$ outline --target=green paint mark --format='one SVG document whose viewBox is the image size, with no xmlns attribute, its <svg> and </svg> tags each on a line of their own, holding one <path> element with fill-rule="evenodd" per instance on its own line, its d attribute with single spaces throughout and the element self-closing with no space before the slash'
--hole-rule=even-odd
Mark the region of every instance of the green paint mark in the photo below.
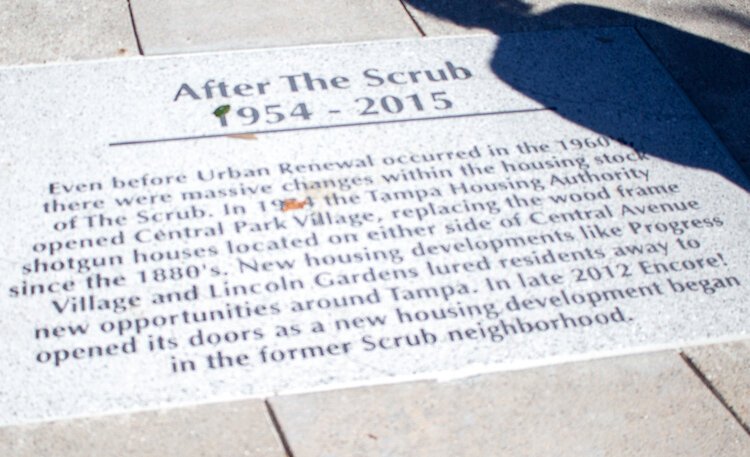
<svg viewBox="0 0 750 457">
<path fill-rule="evenodd" d="M 230 105 L 226 104 L 228 105 L 222 105 L 215 109 L 213 113 L 216 117 L 221 117 L 226 115 L 230 110 Z"/>
</svg>

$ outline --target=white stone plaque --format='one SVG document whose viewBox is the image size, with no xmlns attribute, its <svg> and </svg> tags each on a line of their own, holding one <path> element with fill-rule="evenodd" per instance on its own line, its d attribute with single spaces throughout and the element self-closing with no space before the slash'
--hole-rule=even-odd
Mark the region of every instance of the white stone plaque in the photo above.
<svg viewBox="0 0 750 457">
<path fill-rule="evenodd" d="M 0 70 L 2 201 L 2 299 L 0 303 L 0 425 L 411 379 L 445 377 L 748 337 L 749 203 L 747 182 L 708 126 L 638 38 L 629 28 L 482 37 L 414 40 L 9 68 Z"/>
</svg>

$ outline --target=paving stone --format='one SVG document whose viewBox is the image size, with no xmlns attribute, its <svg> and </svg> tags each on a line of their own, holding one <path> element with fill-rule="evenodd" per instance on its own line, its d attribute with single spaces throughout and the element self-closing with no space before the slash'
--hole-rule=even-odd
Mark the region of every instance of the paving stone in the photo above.
<svg viewBox="0 0 750 457">
<path fill-rule="evenodd" d="M 258 0 L 239 2 L 231 0 L 166 0 L 157 2 L 149 0 L 136 0 L 132 2 L 137 29 L 145 54 L 157 54 L 254 48 L 291 45 L 341 42 L 418 36 L 418 32 L 399 0 L 360 0 L 355 2 L 347 0 L 312 1 L 296 0 L 281 2 Z"/>
<path fill-rule="evenodd" d="M 126 1 L 116 0 L 86 0 L 73 2 L 58 0 L 27 0 L 4 2 L 0 14 L 0 64 L 5 65 L 49 62 L 54 61 L 80 60 L 133 55 L 138 55 L 138 49 Z"/>
<path fill-rule="evenodd" d="M 532 2 L 485 0 L 468 3 L 447 1 L 405 0 L 411 15 L 427 35 L 462 34 L 469 32 L 498 33 L 581 27 L 633 26 L 637 28 L 650 47 L 706 118 L 746 173 L 750 175 L 750 77 L 750 2 L 711 0 L 689 0 L 677 3 L 667 2 L 645 2 L 638 0 L 590 0 L 574 4 L 558 0 L 541 0 Z"/>
<path fill-rule="evenodd" d="M 104 457 L 129 455 L 143 457 L 195 457 L 226 456 L 281 457 L 285 455 L 283 448 L 269 418 L 263 401 L 254 400 L 148 412 L 135 414 L 100 417 L 0 428 L 0 455 L 18 457 L 63 456 L 67 457 L 90 456 Z"/>
<path fill-rule="evenodd" d="M 714 345 L 687 348 L 683 351 L 702 373 L 739 417 L 746 426 L 750 425 L 750 340 Z"/>
<path fill-rule="evenodd" d="M 271 403 L 294 457 L 317 456 L 476 456 L 499 455 L 530 456 L 701 456 L 746 456 L 750 438 L 675 352 L 663 352 L 482 376 L 445 383 L 421 382 L 273 398 Z"/>
<path fill-rule="evenodd" d="M 0 330 L 7 342 L 0 364 L 0 423 L 5 425 L 247 395 L 266 395 L 455 371 L 518 368 L 541 362 L 571 360 L 745 335 L 750 325 L 742 273 L 750 272 L 750 194 L 727 182 L 739 173 L 711 133 L 631 28 L 515 34 L 504 39 L 507 51 L 492 69 L 484 65 L 495 53 L 495 37 L 412 40 L 139 59 L 8 69 L 0 72 L 0 94 L 13 108 L 4 118 L 2 180 L 12 197 L 1 200 L 4 283 L 10 299 L 2 303 Z M 425 69 L 447 81 L 424 81 L 425 100 L 400 116 L 386 116 L 387 103 L 372 121 L 364 115 L 363 93 L 378 101 L 407 100 L 417 87 L 401 83 L 408 69 Z M 162 268 L 188 266 L 185 243 L 212 250 L 215 263 L 195 264 L 207 273 L 179 286 L 162 279 Z M 122 256 L 98 268 L 110 287 L 100 289 L 89 262 L 56 260 L 108 252 Z M 226 209 L 233 201 L 261 208 L 258 218 L 244 219 Z M 394 84 L 375 90 L 365 76 L 392 72 Z M 300 284 L 281 286 L 279 272 L 259 262 L 276 261 Z M 266 116 L 251 122 L 245 103 L 267 103 Z M 112 242 L 75 254 L 80 240 L 106 239 Z M 565 154 L 563 138 L 596 151 Z M 342 248 L 340 233 L 347 226 L 361 241 Z M 350 195 L 351 209 L 327 196 L 333 188 Z M 346 80 L 352 88 L 325 92 L 319 74 L 332 84 Z M 165 198 L 140 199 L 141 186 L 153 185 Z M 310 123 L 293 112 L 303 99 L 311 105 Z M 261 82 L 269 98 L 241 100 Z M 424 180 L 400 178 L 423 165 L 429 171 Z M 59 278 L 71 278 L 82 299 L 63 288 Z M 673 240 L 690 229 L 690 252 Z M 700 264 L 724 280 L 706 284 Z M 267 203 L 289 200 L 303 213 Z M 90 193 L 77 199 L 62 193 L 79 188 Z M 227 313 L 245 295 L 243 312 Z M 387 67 L 367 72 L 387 55 Z M 495 70 L 519 89 L 498 81 Z M 252 177 L 254 187 L 234 187 Z M 638 194 L 647 182 L 655 191 Z M 146 212 L 133 199 L 154 207 Z M 537 90 L 538 101 L 523 96 Z M 284 114 L 272 116 L 277 102 Z M 465 163 L 487 175 L 472 174 Z M 644 100 L 660 109 L 641 108 Z M 557 45 L 556 55 L 542 54 Z M 314 202 L 300 209 L 298 200 Z"/>
<path fill-rule="evenodd" d="M 677 27 L 684 31 L 700 35 L 750 53 L 750 36 L 747 32 L 750 15 L 750 5 L 746 2 L 728 2 L 724 0 L 686 0 L 678 4 L 667 2 L 644 2 L 640 0 L 587 0 L 572 2 L 561 0 L 510 1 L 480 0 L 469 5 L 443 0 L 404 0 L 407 9 L 427 35 L 464 34 L 470 32 L 489 33 L 489 30 L 503 32 L 532 31 L 556 28 L 646 25 L 649 20 Z"/>
</svg>

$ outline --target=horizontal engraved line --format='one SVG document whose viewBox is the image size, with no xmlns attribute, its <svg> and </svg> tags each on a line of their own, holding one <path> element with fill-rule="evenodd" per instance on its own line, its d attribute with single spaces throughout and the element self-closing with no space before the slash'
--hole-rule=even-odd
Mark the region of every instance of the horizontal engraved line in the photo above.
<svg viewBox="0 0 750 457">
<path fill-rule="evenodd" d="M 461 118 L 526 113 L 544 111 L 556 111 L 555 107 L 548 107 L 544 108 L 536 108 L 509 110 L 488 112 L 472 113 L 425 117 L 401 119 L 397 119 L 373 121 L 311 126 L 280 129 L 259 130 L 188 136 L 154 139 L 135 140 L 109 143 L 109 147 L 180 141 L 206 139 L 216 138 L 237 135 L 246 135 L 251 134 L 255 135 L 277 133 L 348 127 L 401 123 Z"/>
</svg>

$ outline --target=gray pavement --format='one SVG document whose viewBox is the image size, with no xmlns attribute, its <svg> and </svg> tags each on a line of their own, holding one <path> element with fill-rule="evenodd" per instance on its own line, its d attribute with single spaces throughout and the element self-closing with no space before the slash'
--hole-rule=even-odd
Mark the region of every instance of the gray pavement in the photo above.
<svg viewBox="0 0 750 457">
<path fill-rule="evenodd" d="M 750 456 L 750 343 L 743 341 L 664 352 L 489 375 L 445 383 L 411 383 L 232 403 L 0 429 L 0 455 L 327 455 L 645 455 Z M 619 0 L 615 2 L 590 1 L 573 6 L 563 1 L 538 0 L 529 11 L 517 2 L 505 3 L 515 8 L 498 8 L 476 20 L 466 10 L 451 19 L 451 2 L 410 2 L 406 6 L 397 0 L 277 2 L 208 2 L 195 0 L 154 2 L 132 0 L 132 15 L 128 2 L 117 0 L 71 2 L 34 0 L 7 4 L 0 11 L 0 64 L 10 65 L 107 58 L 151 54 L 207 51 L 467 33 L 502 33 L 560 28 L 626 26 L 635 28 L 704 116 L 746 172 L 750 172 L 750 2 L 695 0 L 683 2 Z"/>
<path fill-rule="evenodd" d="M 516 372 L 487 375 L 446 383 L 412 383 L 270 399 L 294 456 L 459 456 L 593 456 L 597 455 L 636 456 L 745 456 L 750 448 L 750 438 L 674 352 L 649 354 L 559 365 Z"/>
<path fill-rule="evenodd" d="M 286 455 L 279 437 L 275 432 L 264 401 L 250 400 L 185 408 L 72 420 L 13 427 L 0 428 L 0 455 L 18 457 L 60 456 L 71 457 L 95 456 L 100 457 L 128 456 L 151 457 L 178 456 L 191 457 L 195 456 L 210 457 L 236 456 L 281 457 Z"/>
<path fill-rule="evenodd" d="M 4 2 L 0 12 L 0 65 L 10 65 L 107 58 L 140 55 L 132 25 L 127 2 L 116 0 L 87 0 L 72 2 L 56 0 L 31 0 L 20 2 Z"/>
<path fill-rule="evenodd" d="M 347 0 L 329 0 L 316 7 L 304 0 L 239 2 L 231 0 L 194 0 L 187 2 L 179 0 L 166 0 L 157 2 L 146 0 L 131 0 L 139 38 L 145 55 L 258 48 L 353 41 L 414 37 L 420 35 L 398 1 L 359 0 L 355 2 Z"/>
</svg>

